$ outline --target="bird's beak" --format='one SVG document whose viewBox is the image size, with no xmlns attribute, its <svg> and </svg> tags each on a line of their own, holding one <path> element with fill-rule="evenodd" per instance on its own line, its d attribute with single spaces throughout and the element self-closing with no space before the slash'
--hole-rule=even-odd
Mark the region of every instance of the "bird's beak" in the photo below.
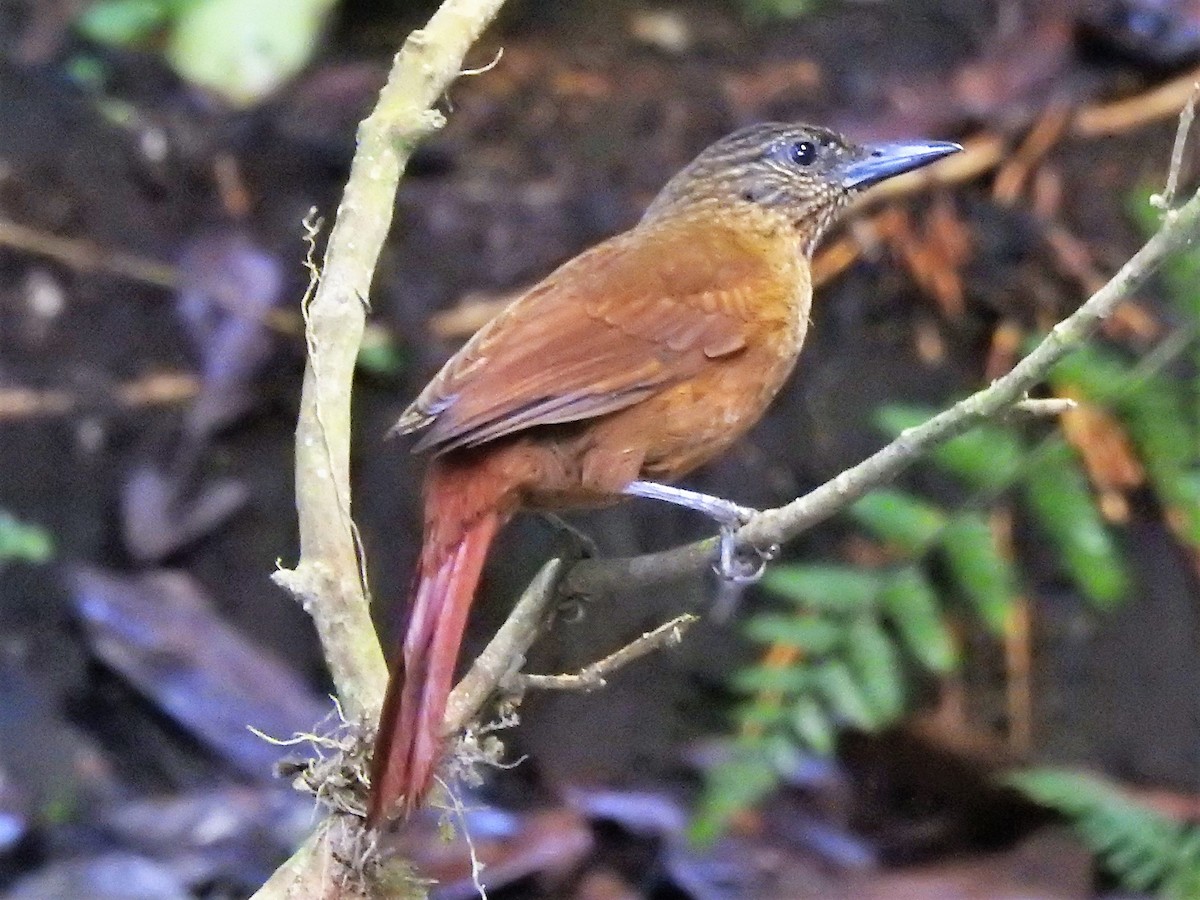
<svg viewBox="0 0 1200 900">
<path fill-rule="evenodd" d="M 870 144 L 865 147 L 866 156 L 846 165 L 842 172 L 842 187 L 848 190 L 861 190 L 885 180 L 924 166 L 963 149 L 961 145 L 951 142 L 929 141 L 907 141 Z"/>
</svg>

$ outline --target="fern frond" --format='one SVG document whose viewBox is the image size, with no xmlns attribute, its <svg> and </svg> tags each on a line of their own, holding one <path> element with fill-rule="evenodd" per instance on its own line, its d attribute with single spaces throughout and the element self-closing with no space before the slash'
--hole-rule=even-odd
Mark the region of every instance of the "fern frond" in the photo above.
<svg viewBox="0 0 1200 900">
<path fill-rule="evenodd" d="M 1157 891 L 1161 897 L 1182 899 L 1200 896 L 1200 827 L 1177 822 L 1136 801 L 1113 785 L 1097 777 L 1069 770 L 1045 768 L 1024 771 L 1006 777 L 1006 782 L 1038 804 L 1059 812 L 1071 822 L 1085 842 L 1111 873 L 1127 888 L 1139 891 Z"/>
</svg>

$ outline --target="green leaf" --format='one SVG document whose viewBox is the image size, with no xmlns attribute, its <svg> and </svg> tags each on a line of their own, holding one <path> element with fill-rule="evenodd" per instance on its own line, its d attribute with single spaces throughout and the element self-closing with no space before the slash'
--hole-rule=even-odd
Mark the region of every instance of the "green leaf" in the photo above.
<svg viewBox="0 0 1200 900">
<path fill-rule="evenodd" d="M 1138 389 L 1123 397 L 1118 407 L 1134 441 L 1141 451 L 1153 478 L 1155 468 L 1165 466 L 1169 475 L 1197 459 L 1200 452 L 1194 428 L 1188 417 L 1184 385 L 1177 380 L 1165 378 L 1149 378 L 1139 384 Z"/>
<path fill-rule="evenodd" d="M 775 730 L 779 726 L 783 724 L 786 717 L 785 709 L 778 700 L 773 698 L 769 700 L 757 697 L 751 701 L 739 705 L 734 712 L 734 719 L 741 728 L 763 733 Z"/>
<path fill-rule="evenodd" d="M 1088 400 L 1110 407 L 1117 402 L 1127 393 L 1132 376 L 1132 365 L 1121 357 L 1109 350 L 1092 345 L 1087 345 L 1065 356 L 1052 368 L 1049 381 L 1060 387 L 1073 387 L 1075 393 Z"/>
<path fill-rule="evenodd" d="M 1111 607 L 1127 594 L 1129 583 L 1124 560 L 1109 529 L 1102 519 L 1086 478 L 1073 451 L 1062 439 L 1047 444 L 1037 458 L 1032 460 L 1024 478 L 1025 497 L 1038 525 L 1055 546 L 1071 579 L 1090 601 L 1102 607 Z"/>
<path fill-rule="evenodd" d="M 937 410 L 928 407 L 896 403 L 883 405 L 874 413 L 875 425 L 892 437 L 898 436 L 904 431 L 918 426 L 932 418 L 937 414 Z"/>
<path fill-rule="evenodd" d="M 790 721 L 796 735 L 803 746 L 820 756 L 831 756 L 836 748 L 836 730 L 828 712 L 812 695 L 803 695 L 793 704 L 790 715 Z"/>
<path fill-rule="evenodd" d="M 703 846 L 715 840 L 733 816 L 755 804 L 778 784 L 778 775 L 769 757 L 761 747 L 740 745 L 735 747 L 733 757 L 709 770 L 696 817 L 688 834 L 692 841 Z"/>
<path fill-rule="evenodd" d="M 876 729 L 881 723 L 877 718 L 873 705 L 867 698 L 862 687 L 857 681 L 846 663 L 838 659 L 823 664 L 817 669 L 815 677 L 815 686 L 833 713 L 851 726 L 867 731 Z"/>
<path fill-rule="evenodd" d="M 786 615 L 780 614 L 760 614 L 749 620 L 746 626 L 746 632 L 751 638 L 764 643 L 780 644 L 802 650 L 809 656 L 822 656 L 832 651 L 843 639 L 844 627 L 839 623 L 807 613 Z"/>
<path fill-rule="evenodd" d="M 995 425 L 980 425 L 934 449 L 931 456 L 938 465 L 962 479 L 970 486 L 980 490 L 995 491 L 1005 488 L 1017 475 L 1025 455 L 1023 443 L 1015 430 Z M 936 411 L 928 408 L 894 404 L 881 407 L 876 416 L 877 425 L 893 437 L 932 418 Z"/>
<path fill-rule="evenodd" d="M 1184 385 L 1180 382 L 1165 378 L 1151 378 L 1121 401 L 1119 409 L 1131 439 L 1138 450 L 1149 478 L 1162 504 L 1184 519 L 1191 519 L 1196 497 L 1190 479 L 1200 458 L 1200 439 L 1188 414 Z"/>
<path fill-rule="evenodd" d="M 1184 826 L 1137 802 L 1107 782 L 1089 775 L 1059 769 L 1036 769 L 1015 773 L 1004 780 L 1039 804 L 1058 811 L 1068 818 L 1089 846 L 1126 888 L 1141 891 L 1154 891 L 1165 897 L 1190 898 L 1198 895 L 1194 888 L 1200 887 L 1200 831 L 1194 826 Z"/>
<path fill-rule="evenodd" d="M 939 465 L 961 478 L 972 488 L 987 491 L 1001 491 L 1016 478 L 1025 457 L 1025 448 L 1016 431 L 993 425 L 980 425 L 946 443 L 934 451 L 934 459 Z"/>
<path fill-rule="evenodd" d="M 935 591 L 922 571 L 914 566 L 908 566 L 894 573 L 888 578 L 880 595 L 881 609 L 895 628 L 905 647 L 925 669 L 942 674 L 952 671 L 958 664 L 956 646 L 938 603 Z"/>
<path fill-rule="evenodd" d="M 732 680 L 732 685 L 735 690 L 749 694 L 772 693 L 793 694 L 806 689 L 811 685 L 812 675 L 807 666 L 799 664 L 786 667 L 770 667 L 758 665 L 742 669 L 735 673 Z"/>
<path fill-rule="evenodd" d="M 1200 545 L 1200 468 L 1180 473 L 1173 490 L 1173 511 L 1179 520 L 1178 524 L 1184 539 L 1194 545 Z"/>
<path fill-rule="evenodd" d="M 894 645 L 873 616 L 862 616 L 852 625 L 847 646 L 847 662 L 872 712 L 872 720 L 880 727 L 895 721 L 904 712 L 905 702 L 902 667 Z"/>
<path fill-rule="evenodd" d="M 1162 273 L 1167 285 L 1170 298 L 1182 314 L 1194 323 L 1200 324 L 1200 251 L 1192 244 L 1169 255 L 1163 263 Z M 1156 190 L 1144 186 L 1132 193 L 1127 207 L 1146 240 L 1161 228 L 1164 212 L 1150 203 L 1149 198 Z"/>
<path fill-rule="evenodd" d="M 34 563 L 44 563 L 52 558 L 54 551 L 53 541 L 45 530 L 37 526 L 22 523 L 4 511 L 0 511 L 0 563 L 14 561 Z"/>
<path fill-rule="evenodd" d="M 384 376 L 393 376 L 402 371 L 408 360 L 405 350 L 397 345 L 386 330 L 375 326 L 368 325 L 364 333 L 356 362 L 358 368 L 375 375 Z"/>
<path fill-rule="evenodd" d="M 215 92 L 235 107 L 247 107 L 267 98 L 305 66 L 313 53 L 324 22 L 336 0 L 205 0 L 186 9 L 176 22 L 166 50 L 167 59 L 179 75 L 190 82 Z"/>
<path fill-rule="evenodd" d="M 865 495 L 851 506 L 850 513 L 878 538 L 899 548 L 910 555 L 920 555 L 932 543 L 946 522 L 946 517 L 942 510 L 906 492 L 892 489 L 877 489 Z"/>
<path fill-rule="evenodd" d="M 870 607 L 882 582 L 877 574 L 837 565 L 788 565 L 769 569 L 762 583 L 767 590 L 808 608 L 835 613 L 853 614 Z"/>
<path fill-rule="evenodd" d="M 1009 613 L 1013 607 L 1016 591 L 1016 576 L 1012 563 L 1004 557 L 997 546 L 990 528 L 982 513 L 966 512 L 955 516 L 943 532 L 942 547 L 949 569 L 960 589 L 970 602 L 984 623 L 996 634 L 1003 634 Z"/>
<path fill-rule="evenodd" d="M 76 19 L 76 28 L 86 37 L 96 42 L 117 46 L 132 46 L 142 44 L 166 27 L 184 8 L 200 0 L 101 0 L 91 4 Z"/>
</svg>

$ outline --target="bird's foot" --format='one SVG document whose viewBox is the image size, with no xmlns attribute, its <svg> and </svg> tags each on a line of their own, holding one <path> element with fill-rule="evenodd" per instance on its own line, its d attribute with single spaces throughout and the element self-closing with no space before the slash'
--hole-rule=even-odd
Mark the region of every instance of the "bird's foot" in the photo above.
<svg viewBox="0 0 1200 900">
<path fill-rule="evenodd" d="M 628 495 L 663 501 L 701 512 L 717 522 L 720 527 L 719 553 L 713 569 L 722 578 L 735 584 L 748 584 L 759 580 L 765 571 L 766 565 L 774 556 L 778 548 L 762 549 L 738 544 L 735 533 L 756 515 L 757 511 L 722 498 L 680 488 L 635 480 L 623 490 Z"/>
<path fill-rule="evenodd" d="M 776 544 L 764 549 L 751 545 L 743 544 L 739 545 L 735 535 L 741 523 L 735 526 L 722 525 L 719 540 L 719 550 L 717 559 L 713 565 L 714 572 L 723 579 L 735 585 L 745 585 L 755 583 L 763 577 L 768 563 L 778 554 L 779 548 Z"/>
</svg>

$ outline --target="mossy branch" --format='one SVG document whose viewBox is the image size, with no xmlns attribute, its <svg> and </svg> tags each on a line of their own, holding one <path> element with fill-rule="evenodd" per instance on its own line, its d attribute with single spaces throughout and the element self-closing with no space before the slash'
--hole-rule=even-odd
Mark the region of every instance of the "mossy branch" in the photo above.
<svg viewBox="0 0 1200 900">
<path fill-rule="evenodd" d="M 358 546 L 350 514 L 351 389 L 374 268 L 391 223 L 399 178 L 415 145 L 444 122 L 442 114 L 431 108 L 459 75 L 466 52 L 502 4 L 503 0 L 446 0 L 424 29 L 412 33 L 396 57 L 387 81 L 371 114 L 361 123 L 350 175 L 328 242 L 319 283 L 306 309 L 308 356 L 296 436 L 296 484 L 300 534 L 300 558 L 295 570 L 277 572 L 276 580 L 297 595 L 314 618 L 342 705 L 349 719 L 374 719 L 380 707 L 388 673 L 370 617 Z"/>
<path fill-rule="evenodd" d="M 351 390 L 375 264 L 391 224 L 398 182 L 414 146 L 445 120 L 433 107 L 461 72 L 465 54 L 502 5 L 503 0 L 445 0 L 424 29 L 412 33 L 396 57 L 373 112 L 361 123 L 350 176 L 328 241 L 321 278 L 305 309 L 308 356 L 296 435 L 296 490 L 301 554 L 295 569 L 277 572 L 274 580 L 292 592 L 312 616 L 343 708 L 351 721 L 372 722 L 377 718 L 387 680 L 387 668 L 371 619 L 359 545 L 351 516 L 350 485 Z M 259 898 L 367 896 L 368 886 L 355 864 L 363 833 L 358 819 L 333 815 L 255 896 Z M 398 873 L 375 871 L 374 896 L 424 896 L 421 884 L 402 878 L 389 888 L 382 884 Z"/>
</svg>

